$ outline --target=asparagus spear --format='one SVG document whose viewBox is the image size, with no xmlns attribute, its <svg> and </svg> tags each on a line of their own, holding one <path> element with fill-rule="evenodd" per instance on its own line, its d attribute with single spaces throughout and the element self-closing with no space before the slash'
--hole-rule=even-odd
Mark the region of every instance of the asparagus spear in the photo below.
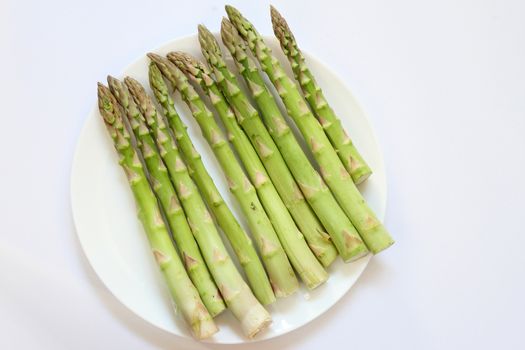
<svg viewBox="0 0 525 350">
<path fill-rule="evenodd" d="M 270 315 L 255 297 L 235 267 L 222 241 L 211 216 L 195 185 L 191 179 L 186 166 L 179 154 L 172 139 L 168 139 L 166 126 L 161 117 L 157 112 L 153 102 L 140 84 L 128 76 L 125 81 L 140 110 L 145 116 L 149 126 L 154 131 L 162 153 L 165 153 L 166 165 L 177 190 L 182 204 L 195 237 L 198 243 L 208 267 L 218 285 L 225 302 L 234 315 L 241 323 L 242 328 L 247 337 L 252 337 L 261 330 L 268 326 L 271 321 Z M 164 142 L 163 135 L 169 140 Z"/>
<path fill-rule="evenodd" d="M 249 137 L 254 147 L 257 151 L 283 201 L 286 205 L 300 230 L 304 235 L 311 249 L 324 266 L 328 266 L 336 259 L 337 252 L 324 229 L 303 196 L 276 145 L 260 119 L 258 114 L 240 88 L 236 77 L 228 68 L 222 56 L 221 50 L 214 36 L 203 26 L 199 26 L 199 38 L 204 55 L 215 72 L 215 76 L 218 84 L 223 93 L 237 112 L 238 121 Z M 201 80 L 201 85 L 206 83 Z M 207 68 L 203 64 L 203 69 Z"/>
<path fill-rule="evenodd" d="M 301 147 L 291 132 L 272 95 L 266 86 L 253 59 L 249 55 L 245 45 L 230 21 L 224 18 L 221 32 L 224 43 L 231 53 L 233 58 L 246 82 L 259 108 L 269 130 L 283 156 L 310 204 L 331 236 L 342 257 L 346 261 L 354 260 L 366 254 L 367 250 L 354 227 L 304 153 Z"/>
<path fill-rule="evenodd" d="M 163 74 L 179 92 L 191 111 L 193 116 L 197 121 L 203 134 L 219 161 L 230 183 L 230 189 L 238 201 L 247 219 L 258 246 L 269 276 L 276 297 L 283 297 L 294 293 L 298 287 L 298 282 L 291 266 L 274 230 L 272 224 L 268 218 L 260 202 L 254 187 L 246 176 L 229 146 L 221 130 L 212 123 L 213 116 L 189 83 L 183 73 L 170 61 L 160 56 L 153 54 L 147 55 L 155 62 Z"/>
<path fill-rule="evenodd" d="M 322 176 L 345 212 L 356 228 L 371 252 L 377 253 L 385 249 L 394 243 L 387 230 L 368 206 L 343 165 L 319 123 L 315 118 L 292 80 L 288 77 L 277 59 L 272 53 L 270 48 L 265 44 L 263 39 L 250 22 L 243 17 L 240 12 L 231 6 L 225 6 L 230 20 L 241 36 L 247 43 L 250 49 L 260 62 L 262 68 L 271 80 L 287 109 L 288 113 L 295 122 L 306 141 L 320 167 Z"/>
<path fill-rule="evenodd" d="M 275 302 L 275 297 L 266 273 L 249 236 L 244 231 L 226 204 L 201 160 L 200 154 L 196 151 L 176 110 L 173 101 L 169 95 L 167 86 L 158 68 L 153 62 L 149 64 L 149 77 L 150 85 L 157 100 L 163 108 L 164 112 L 174 129 L 174 133 L 191 175 L 220 226 L 230 242 L 235 253 L 247 277 L 253 292 L 260 302 L 265 305 Z"/>
<path fill-rule="evenodd" d="M 115 78 L 108 76 L 108 83 L 111 91 L 125 111 L 133 132 L 140 146 L 151 179 L 152 187 L 157 196 L 166 215 L 167 220 L 188 272 L 210 314 L 214 317 L 224 310 L 225 306 L 221 296 L 205 264 L 178 198 L 164 162 L 167 158 L 167 153 L 159 154 L 156 143 L 149 131 L 144 117 L 138 108 L 125 85 Z M 169 140 L 166 136 L 162 136 L 162 140 Z M 160 134 L 156 134 L 157 140 Z"/>
<path fill-rule="evenodd" d="M 359 184 L 368 178 L 372 173 L 372 171 L 358 151 L 350 138 L 344 129 L 340 120 L 328 103 L 320 87 L 306 64 L 305 59 L 286 21 L 275 8 L 271 5 L 271 15 L 274 32 L 280 43 L 282 49 L 290 62 L 295 78 L 299 83 L 307 101 L 331 142 L 343 164 L 353 179 L 354 183 Z"/>
<path fill-rule="evenodd" d="M 256 184 L 256 190 L 267 213 L 273 223 L 279 238 L 292 265 L 308 288 L 313 289 L 328 279 L 327 273 L 309 248 L 273 184 L 270 180 L 266 171 L 250 141 L 237 123 L 233 112 L 219 88 L 213 80 L 207 67 L 190 56 L 179 53 L 169 53 L 168 58 L 173 62 L 180 65 L 189 78 L 198 84 L 200 83 L 217 111 L 229 135 L 230 140 L 239 155 L 252 182 Z"/>
<path fill-rule="evenodd" d="M 130 135 L 126 129 L 117 102 L 107 87 L 99 83 L 98 88 L 98 98 L 99 110 L 117 151 L 120 157 L 120 163 L 125 171 L 134 196 L 138 211 L 138 216 L 144 227 L 155 259 L 160 268 L 176 306 L 181 311 L 184 318 L 189 325 L 195 337 L 199 339 L 211 337 L 218 329 L 203 303 L 196 289 L 189 278 L 179 257 L 173 245 L 157 204 L 157 200 L 151 189 L 136 150 L 132 147 Z"/>
</svg>

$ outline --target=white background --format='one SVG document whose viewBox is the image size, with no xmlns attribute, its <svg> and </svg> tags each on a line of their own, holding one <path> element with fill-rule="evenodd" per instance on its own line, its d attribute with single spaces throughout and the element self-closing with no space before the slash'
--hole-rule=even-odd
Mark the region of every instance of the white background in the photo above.
<svg viewBox="0 0 525 350">
<path fill-rule="evenodd" d="M 525 203 L 525 3 L 521 1 L 324 1 L 273 1 L 288 19 L 302 47 L 328 64 L 343 78 L 370 117 L 384 153 L 389 189 L 386 222 L 398 242 L 395 246 L 373 259 L 358 283 L 334 308 L 312 323 L 288 335 L 267 342 L 235 347 L 239 349 L 381 349 L 523 349 L 525 345 Z M 69 175 L 75 143 L 87 114 L 95 102 L 95 84 L 109 73 L 117 74 L 136 57 L 168 40 L 193 33 L 200 22 L 217 31 L 224 12 L 220 1 L 82 1 L 0 1 L 0 135 L 1 174 L 0 189 L 0 349 L 226 349 L 179 338 L 150 326 L 122 306 L 102 285 L 83 256 L 74 230 L 69 199 Z M 264 34 L 272 33 L 267 2 L 233 2 Z"/>
</svg>

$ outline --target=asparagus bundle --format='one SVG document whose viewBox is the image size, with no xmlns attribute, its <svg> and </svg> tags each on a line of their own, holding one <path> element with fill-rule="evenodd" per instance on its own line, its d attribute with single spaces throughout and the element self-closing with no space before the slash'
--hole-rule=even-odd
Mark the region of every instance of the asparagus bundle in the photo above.
<svg viewBox="0 0 525 350">
<path fill-rule="evenodd" d="M 271 80 L 287 109 L 288 113 L 295 122 L 306 141 L 321 169 L 321 174 L 343 209 L 346 213 L 367 245 L 368 249 L 374 253 L 378 253 L 393 244 L 393 240 L 386 229 L 366 203 L 338 156 L 319 123 L 315 118 L 292 80 L 288 77 L 280 64 L 253 25 L 242 16 L 239 11 L 230 6 L 225 6 L 229 18 L 260 63 L 262 68 Z"/>
<path fill-rule="evenodd" d="M 219 115 L 229 135 L 230 140 L 240 157 L 249 176 L 256 187 L 257 192 L 265 209 L 273 223 L 281 243 L 293 266 L 308 288 L 312 289 L 318 286 L 329 277 L 306 243 L 303 236 L 296 226 L 291 216 L 266 172 L 264 167 L 246 135 L 237 123 L 233 112 L 229 106 L 216 83 L 214 82 L 205 66 L 190 56 L 178 53 L 169 53 L 168 58 L 179 65 L 194 82 L 201 83 L 203 89 L 208 95 Z M 209 123 L 215 123 L 214 127 L 218 127 L 214 120 Z"/>
<path fill-rule="evenodd" d="M 350 138 L 344 129 L 340 120 L 328 103 L 322 91 L 305 62 L 304 56 L 300 50 L 294 37 L 286 21 L 275 8 L 271 5 L 271 16 L 274 32 L 280 43 L 282 49 L 289 60 L 295 77 L 299 83 L 306 99 L 338 154 L 340 159 L 356 184 L 360 183 L 367 179 L 372 173 L 371 169 L 366 163 L 358 151 Z"/>
<path fill-rule="evenodd" d="M 126 85 L 112 77 L 108 77 L 108 83 L 111 91 L 126 113 L 137 142 L 140 146 L 151 181 L 153 190 L 156 194 L 162 206 L 176 243 L 182 256 L 187 271 L 198 291 L 207 309 L 213 317 L 222 312 L 226 307 L 203 259 L 178 198 L 163 160 L 169 160 L 167 152 L 162 152 L 162 158 L 157 149 L 156 143 L 149 131 L 145 119 L 132 98 Z M 169 142 L 168 138 L 161 132 L 155 134 L 156 139 Z M 163 144 L 158 145 L 162 150 L 169 149 L 169 145 L 164 148 Z"/>
<path fill-rule="evenodd" d="M 199 26 L 199 39 L 203 53 L 215 73 L 215 77 L 220 88 L 234 109 L 238 121 L 250 139 L 272 180 L 283 201 L 286 205 L 300 230 L 304 235 L 311 249 L 324 266 L 329 266 L 336 257 L 337 253 L 327 234 L 312 210 L 306 202 L 291 173 L 271 137 L 260 119 L 258 114 L 240 88 L 236 78 L 226 65 L 220 47 L 214 36 L 203 26 Z M 186 69 L 190 72 L 196 70 L 189 65 Z M 207 80 L 201 80 L 201 85 L 206 85 Z M 205 71 L 201 74 L 208 75 L 212 74 Z M 203 64 L 201 70 L 208 70 Z"/>
<path fill-rule="evenodd" d="M 195 338 L 202 339 L 210 337 L 218 331 L 218 329 L 203 303 L 196 289 L 189 278 L 179 257 L 172 243 L 166 226 L 161 216 L 160 210 L 157 204 L 157 200 L 151 189 L 136 150 L 132 147 L 130 135 L 126 129 L 117 102 L 107 87 L 98 84 L 98 102 L 100 112 L 120 158 L 120 163 L 125 171 L 134 196 L 138 211 L 138 216 L 144 227 L 154 256 L 168 285 L 169 290 L 177 308 L 181 310 L 183 317 L 190 326 Z"/>
<path fill-rule="evenodd" d="M 183 73 L 169 60 L 154 54 L 147 55 L 155 62 L 163 74 L 172 84 L 174 88 L 180 92 L 182 97 L 191 110 L 193 116 L 197 121 L 204 136 L 210 145 L 229 181 L 230 189 L 239 202 L 257 242 L 274 291 L 277 297 L 283 297 L 294 293 L 298 287 L 298 282 L 286 255 L 280 243 L 273 227 L 260 202 L 254 187 L 244 173 L 221 131 L 214 121 L 212 114 L 189 83 Z"/>
<path fill-rule="evenodd" d="M 266 86 L 253 59 L 249 56 L 246 46 L 229 20 L 223 19 L 221 31 L 223 41 L 231 53 L 233 58 L 246 82 L 259 108 L 270 133 L 277 145 L 299 185 L 313 209 L 329 233 L 344 261 L 354 260 L 366 254 L 367 250 L 354 227 L 304 153 L 287 124 L 271 93 Z M 260 128 L 266 128 L 259 119 Z"/>
<path fill-rule="evenodd" d="M 149 126 L 154 132 L 160 149 L 165 158 L 168 171 L 173 181 L 193 232 L 209 269 L 213 276 L 228 307 L 240 322 L 244 332 L 248 337 L 252 337 L 271 323 L 270 315 L 258 301 L 235 267 L 222 241 L 211 216 L 195 185 L 189 176 L 188 171 L 172 139 L 168 140 L 166 126 L 151 100 L 141 85 L 135 80 L 128 77 L 125 81 L 140 110 L 146 117 Z"/>
<path fill-rule="evenodd" d="M 202 162 L 200 154 L 196 151 L 176 110 L 173 101 L 169 95 L 167 86 L 157 66 L 152 62 L 149 67 L 149 77 L 150 85 L 157 100 L 163 108 L 165 114 L 174 130 L 175 137 L 189 169 L 190 174 L 199 189 L 220 226 L 230 242 L 247 277 L 253 292 L 260 302 L 265 305 L 275 302 L 275 297 L 266 273 L 249 236 L 244 231 L 226 204 Z"/>
</svg>

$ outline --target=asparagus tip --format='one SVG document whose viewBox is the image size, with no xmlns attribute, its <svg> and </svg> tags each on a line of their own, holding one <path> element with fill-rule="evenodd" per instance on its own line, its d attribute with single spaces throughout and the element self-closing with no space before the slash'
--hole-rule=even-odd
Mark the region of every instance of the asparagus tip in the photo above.
<svg viewBox="0 0 525 350">
<path fill-rule="evenodd" d="M 186 57 L 191 57 L 190 55 L 184 52 L 180 51 L 172 51 L 167 54 L 167 58 L 170 60 L 174 61 L 175 60 L 180 60 Z"/>
<path fill-rule="evenodd" d="M 199 36 L 204 35 L 208 33 L 209 33 L 209 31 L 205 25 L 201 24 L 198 25 L 198 30 Z"/>
<path fill-rule="evenodd" d="M 105 97 L 109 99 L 110 99 L 111 93 L 108 87 L 102 83 L 98 81 L 97 86 L 97 90 L 99 98 L 101 97 Z"/>
<path fill-rule="evenodd" d="M 178 68 L 184 72 L 186 71 L 186 64 L 185 62 L 189 60 L 189 55 L 183 52 L 179 51 L 172 51 L 174 52 L 169 52 L 167 56 L 168 60 L 175 64 Z"/>
<path fill-rule="evenodd" d="M 142 92 L 142 87 L 140 83 L 135 79 L 129 76 L 127 76 L 124 78 L 124 82 L 128 88 L 132 93 Z"/>
<path fill-rule="evenodd" d="M 162 62 L 164 58 L 161 56 L 155 53 L 150 52 L 150 53 L 147 54 L 147 57 L 155 63 L 162 63 Z"/>
<path fill-rule="evenodd" d="M 129 104 L 128 93 L 127 93 L 125 85 L 119 80 L 108 74 L 107 79 L 108 85 L 111 92 L 118 102 L 123 106 L 128 106 Z"/>
<path fill-rule="evenodd" d="M 210 57 L 217 56 L 221 56 L 221 51 L 217 40 L 214 34 L 209 31 L 206 27 L 202 26 L 199 29 L 199 41 L 201 46 L 201 50 L 203 55 L 206 59 L 210 59 Z"/>
<path fill-rule="evenodd" d="M 122 84 L 119 80 L 114 77 L 110 75 L 108 75 L 107 78 L 107 82 L 110 89 L 113 94 L 118 94 L 119 90 L 120 91 Z"/>
<path fill-rule="evenodd" d="M 244 17 L 242 15 L 239 10 L 234 7 L 230 5 L 226 5 L 225 8 L 225 9 L 230 20 L 231 21 L 237 25 L 238 24 L 241 22 L 245 21 Z"/>
<path fill-rule="evenodd" d="M 231 51 L 235 41 L 236 42 L 239 43 L 238 36 L 239 36 L 237 31 L 235 27 L 229 19 L 225 17 L 223 17 L 221 24 L 221 37 L 223 42 L 228 48 Z"/>
<path fill-rule="evenodd" d="M 191 66 L 200 66 L 201 64 L 196 58 L 189 54 L 181 51 L 176 51 L 178 52 L 171 52 L 167 55 L 168 59 L 176 65 L 182 70 L 186 70 L 186 67 Z"/>
<path fill-rule="evenodd" d="M 199 40 L 201 41 L 201 45 L 203 41 L 208 42 L 212 39 L 210 38 L 215 38 L 212 32 L 205 26 L 201 24 L 198 27 Z"/>
<path fill-rule="evenodd" d="M 272 24 L 275 26 L 275 23 L 278 21 L 283 19 L 282 15 L 281 15 L 273 5 L 270 5 L 270 11 Z"/>
<path fill-rule="evenodd" d="M 271 6 L 271 18 L 273 30 L 275 34 L 281 42 L 283 38 L 287 33 L 290 37 L 291 36 L 291 32 L 286 21 L 283 16 L 279 13 L 275 7 Z"/>
<path fill-rule="evenodd" d="M 231 32 L 232 28 L 233 28 L 233 24 L 231 22 L 227 17 L 223 17 L 221 23 L 221 33 L 225 32 L 226 31 Z"/>
<path fill-rule="evenodd" d="M 205 74 L 209 76 L 210 72 L 207 66 L 197 59 L 189 54 L 184 52 L 170 52 L 168 55 L 168 59 L 178 67 L 188 78 L 192 79 L 196 83 L 201 84 L 197 78 L 201 74 Z"/>
<path fill-rule="evenodd" d="M 150 86 L 154 93 L 158 97 L 167 94 L 167 89 L 165 84 L 163 80 L 162 74 L 159 68 L 155 62 L 151 61 L 149 65 L 148 74 Z"/>
<path fill-rule="evenodd" d="M 225 9 L 229 17 L 230 16 L 234 15 L 238 13 L 240 12 L 237 9 L 230 5 L 225 5 Z"/>
<path fill-rule="evenodd" d="M 171 62 L 167 58 L 154 53 L 148 53 L 147 55 L 158 69 L 163 73 L 161 74 L 165 74 L 166 70 L 168 70 L 170 66 Z"/>
<path fill-rule="evenodd" d="M 284 18 L 276 8 L 272 5 L 270 5 L 270 11 L 272 23 L 274 26 L 275 28 L 276 23 L 282 22 L 285 26 L 286 24 L 286 22 Z"/>
<path fill-rule="evenodd" d="M 242 15 L 240 11 L 232 6 L 228 5 L 226 7 L 226 11 L 228 15 L 229 19 L 236 28 L 241 37 L 247 38 L 249 32 L 256 36 L 260 36 L 254 27 L 251 22 L 250 22 Z"/>
<path fill-rule="evenodd" d="M 104 120 L 107 125 L 111 125 L 115 122 L 117 115 L 118 111 L 115 107 L 116 102 L 114 97 L 108 87 L 98 81 L 97 85 L 98 101 L 98 105 L 100 113 Z"/>
</svg>

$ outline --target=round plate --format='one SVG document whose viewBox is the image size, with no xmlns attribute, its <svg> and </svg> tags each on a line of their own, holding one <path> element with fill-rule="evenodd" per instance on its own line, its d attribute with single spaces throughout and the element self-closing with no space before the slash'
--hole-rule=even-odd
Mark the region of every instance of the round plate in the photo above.
<svg viewBox="0 0 525 350">
<path fill-rule="evenodd" d="M 174 313 L 170 298 L 150 251 L 146 237 L 136 215 L 133 197 L 123 172 L 118 165 L 116 153 L 95 105 L 87 119 L 78 142 L 72 169 L 71 182 L 72 209 L 78 236 L 87 258 L 102 281 L 118 300 L 140 317 L 158 327 L 179 336 L 192 337 L 185 325 Z M 330 102 L 361 152 L 375 173 L 359 188 L 380 219 L 384 217 L 386 198 L 386 183 L 382 156 L 369 121 L 350 92 L 333 72 L 309 54 L 305 53 L 309 65 Z M 255 340 L 269 339 L 289 332 L 310 322 L 333 306 L 354 284 L 370 260 L 368 256 L 352 263 L 345 264 L 339 259 L 329 268 L 330 278 L 326 283 L 312 292 L 302 287 L 295 295 L 279 300 L 269 307 L 273 320 L 271 327 L 257 336 Z M 190 135 L 223 196 L 242 223 L 246 227 L 239 209 L 228 189 L 224 175 L 184 103 L 176 99 L 178 109 L 189 128 Z M 238 323 L 228 311 L 216 318 L 220 331 L 209 342 L 233 344 L 250 341 L 242 335 Z M 175 50 L 182 50 L 202 59 L 196 35 L 172 41 L 152 51 L 162 55 Z M 137 79 L 149 89 L 147 77 L 148 60 L 144 55 L 125 69 L 121 78 L 128 75 Z M 290 75 L 289 65 L 281 52 L 277 40 L 267 36 L 266 40 Z"/>
</svg>

